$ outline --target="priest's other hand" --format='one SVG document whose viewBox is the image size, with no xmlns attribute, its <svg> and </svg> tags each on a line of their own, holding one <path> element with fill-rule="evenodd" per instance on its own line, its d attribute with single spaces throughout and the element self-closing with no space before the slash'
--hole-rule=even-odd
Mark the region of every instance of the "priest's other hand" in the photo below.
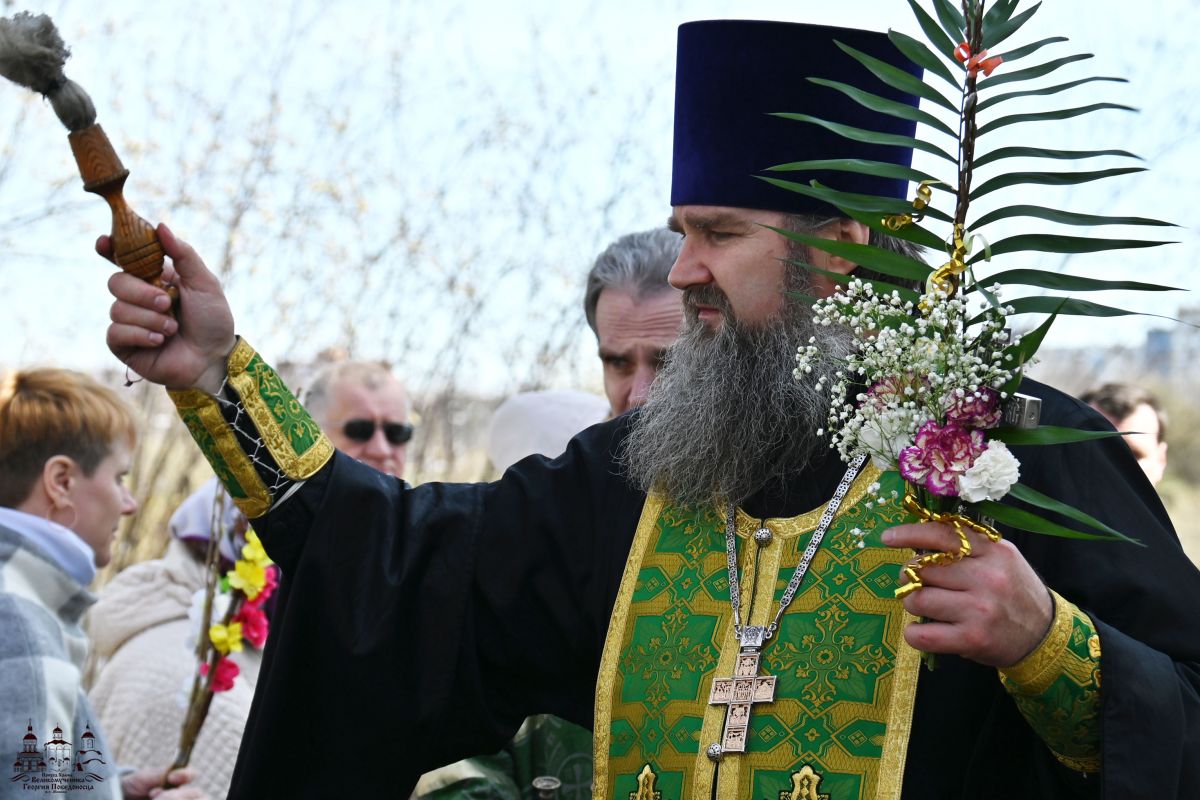
<svg viewBox="0 0 1200 800">
<path fill-rule="evenodd" d="M 156 800 L 208 800 L 208 795 L 196 787 L 184 786 L 197 778 L 194 770 L 186 768 L 171 771 L 168 781 L 172 788 L 163 789 L 162 785 L 167 769 L 151 769 L 147 768 L 125 775 L 121 780 L 122 793 L 125 800 L 148 800 L 152 797 Z"/>
<path fill-rule="evenodd" d="M 164 290 L 124 272 L 118 272 L 109 279 L 108 287 L 115 300 L 111 308 L 107 340 L 110 350 L 133 371 L 145 378 L 173 389 L 199 388 L 212 394 L 218 393 L 224 380 L 227 358 L 236 344 L 233 317 L 218 280 L 189 245 L 175 237 L 166 225 L 160 224 L 156 230 L 164 252 L 169 258 L 162 272 L 163 282 L 178 286 L 180 297 L 176 318 L 169 313 L 171 300 Z M 101 236 L 96 243 L 97 253 L 111 260 L 112 246 L 108 236 Z"/>
<path fill-rule="evenodd" d="M 957 654 L 983 664 L 1002 668 L 1011 666 L 1033 651 L 1047 634 L 1053 618 L 1053 601 L 1047 587 L 1014 545 L 1007 541 L 992 542 L 973 530 L 966 531 L 972 546 L 972 555 L 946 565 L 924 567 L 919 571 L 924 587 L 904 597 L 903 602 L 907 611 L 926 621 L 911 624 L 904 630 L 905 641 L 922 652 Z M 958 551 L 960 539 L 950 526 L 929 522 L 897 526 L 884 533 L 883 542 L 894 547 L 939 551 Z"/>
</svg>

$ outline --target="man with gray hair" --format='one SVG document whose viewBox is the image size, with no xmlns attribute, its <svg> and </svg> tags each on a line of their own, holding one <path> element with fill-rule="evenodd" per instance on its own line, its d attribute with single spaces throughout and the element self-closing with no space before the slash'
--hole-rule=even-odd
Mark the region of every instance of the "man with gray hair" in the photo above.
<svg viewBox="0 0 1200 800">
<path fill-rule="evenodd" d="M 683 319 L 680 292 L 669 285 L 667 278 L 680 250 L 682 238 L 665 227 L 621 236 L 598 256 L 588 276 L 584 299 L 584 310 L 589 325 L 597 337 L 599 354 L 603 367 L 604 388 L 614 417 L 643 403 L 660 366 L 665 352 L 678 336 Z"/>
<path fill-rule="evenodd" d="M 327 366 L 319 371 L 305 396 L 306 408 L 324 431 L 336 449 L 387 474 L 398 477 L 402 476 L 405 465 L 407 444 L 412 437 L 414 428 L 410 421 L 410 404 L 405 387 L 392 373 L 385 363 L 373 361 L 348 361 Z"/>
</svg>

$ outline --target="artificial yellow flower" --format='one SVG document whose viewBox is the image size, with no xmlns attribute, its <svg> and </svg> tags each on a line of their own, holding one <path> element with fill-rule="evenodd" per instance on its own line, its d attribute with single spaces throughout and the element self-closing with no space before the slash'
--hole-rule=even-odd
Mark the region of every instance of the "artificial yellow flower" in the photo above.
<svg viewBox="0 0 1200 800">
<path fill-rule="evenodd" d="M 258 564 L 245 560 L 240 560 L 235 563 L 234 570 L 228 571 L 227 576 L 230 586 L 243 592 L 249 600 L 254 600 L 262 590 L 266 582 L 266 574 L 264 565 Z"/>
<path fill-rule="evenodd" d="M 227 625 L 215 624 L 210 627 L 209 636 L 214 646 L 223 656 L 231 652 L 241 652 L 243 648 L 242 626 L 241 622 L 232 622 Z"/>
<path fill-rule="evenodd" d="M 264 567 L 273 563 L 266 553 L 259 539 L 253 530 L 248 530 L 246 534 L 246 543 L 242 549 L 242 555 L 245 560 L 261 567 Z"/>
</svg>

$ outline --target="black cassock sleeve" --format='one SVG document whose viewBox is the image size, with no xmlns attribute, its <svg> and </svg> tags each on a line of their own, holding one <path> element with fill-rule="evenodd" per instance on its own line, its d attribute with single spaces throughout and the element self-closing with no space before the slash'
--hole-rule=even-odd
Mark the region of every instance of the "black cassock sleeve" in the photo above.
<svg viewBox="0 0 1200 800">
<path fill-rule="evenodd" d="M 463 757 L 499 750 L 529 713 L 552 713 L 590 727 L 596 674 L 611 609 L 644 497 L 628 488 L 618 474 L 615 454 L 623 419 L 585 430 L 555 461 L 534 456 L 517 463 L 497 483 L 473 485 L 428 484 L 412 488 L 340 454 L 277 509 L 254 524 L 267 550 L 284 572 L 279 602 L 234 779 L 232 798 L 384 796 L 406 798 L 420 773 Z"/>
</svg>

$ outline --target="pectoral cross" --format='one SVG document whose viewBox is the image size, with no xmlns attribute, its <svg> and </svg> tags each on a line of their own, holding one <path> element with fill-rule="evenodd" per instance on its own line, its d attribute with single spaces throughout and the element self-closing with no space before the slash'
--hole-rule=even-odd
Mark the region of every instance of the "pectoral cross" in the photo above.
<svg viewBox="0 0 1200 800">
<path fill-rule="evenodd" d="M 737 656 L 733 678 L 714 679 L 711 687 L 709 704 L 727 706 L 725 723 L 721 746 L 722 753 L 745 752 L 752 705 L 756 703 L 768 703 L 774 700 L 776 684 L 776 675 L 758 676 L 758 668 L 765 631 L 762 626 L 744 626 L 740 638 L 740 648 Z"/>
</svg>

